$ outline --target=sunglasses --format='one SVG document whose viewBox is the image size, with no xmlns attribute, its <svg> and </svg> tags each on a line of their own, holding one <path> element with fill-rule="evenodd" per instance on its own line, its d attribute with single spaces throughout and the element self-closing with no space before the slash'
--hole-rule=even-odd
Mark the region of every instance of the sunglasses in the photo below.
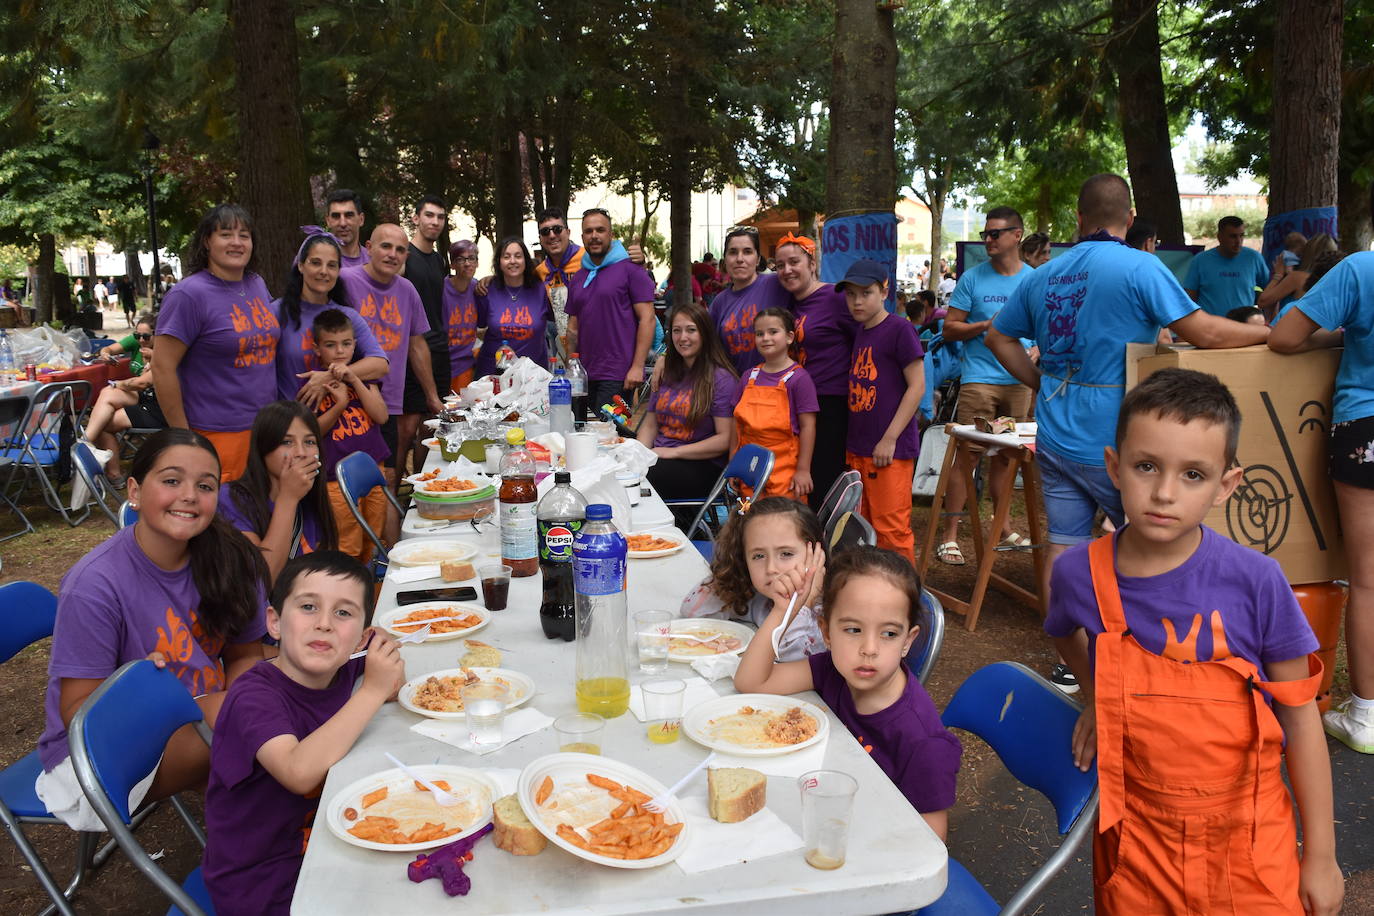
<svg viewBox="0 0 1374 916">
<path fill-rule="evenodd" d="M 596 214 L 603 216 L 609 221 L 611 217 L 610 213 L 605 208 L 590 208 L 583 211 L 582 215 L 584 219 L 589 215 Z"/>
<path fill-rule="evenodd" d="M 562 225 L 552 225 L 538 228 L 538 233 L 541 237 L 546 236 L 556 236 L 561 235 L 565 231 L 566 227 Z"/>
<path fill-rule="evenodd" d="M 133 335 L 137 340 L 144 341 L 150 341 L 154 338 L 152 334 L 141 334 L 137 333 Z"/>
<path fill-rule="evenodd" d="M 979 235 L 981 239 L 985 241 L 990 240 L 995 240 L 999 238 L 1001 234 L 1010 232 L 1021 231 L 1015 227 L 1006 227 L 1008 228 L 988 229 L 983 230 Z"/>
</svg>

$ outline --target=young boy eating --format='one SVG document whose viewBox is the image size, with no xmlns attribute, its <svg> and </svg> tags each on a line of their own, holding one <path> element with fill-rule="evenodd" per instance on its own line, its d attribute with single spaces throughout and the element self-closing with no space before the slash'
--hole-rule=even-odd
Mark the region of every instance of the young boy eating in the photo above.
<svg viewBox="0 0 1374 916">
<path fill-rule="evenodd" d="M 1335 858 L 1331 772 L 1314 698 L 1320 673 L 1315 639 L 1276 561 L 1202 527 L 1202 518 L 1229 498 L 1243 475 L 1235 460 L 1241 415 L 1229 391 L 1212 375 L 1173 368 L 1155 373 L 1126 395 L 1120 410 L 1114 448 L 1105 449 L 1107 472 L 1119 488 L 1128 524 L 1114 534 L 1070 549 L 1054 565 L 1046 629 L 1083 686 L 1085 707 L 1073 737 L 1073 759 L 1085 771 L 1097 757 L 1102 806 L 1093 850 L 1097 913 L 1337 913 L 1344 882 Z M 1284 754 L 1305 838 L 1299 859 L 1293 803 L 1280 773 Z M 1091 650 L 1073 638 L 1081 628 L 1091 636 Z"/>
<path fill-rule="evenodd" d="M 280 655 L 253 667 L 234 682 L 217 718 L 204 810 L 208 837 L 203 870 L 206 886 L 219 915 L 288 913 L 326 772 L 346 754 L 383 703 L 394 697 L 406 678 L 398 644 L 377 632 L 367 630 L 373 614 L 373 577 L 361 564 L 337 551 L 320 551 L 290 560 L 276 580 L 267 614 L 268 632 L 280 641 Z M 349 655 L 366 644 L 368 655 L 350 662 Z M 361 674 L 363 684 L 354 692 L 355 681 Z"/>
</svg>

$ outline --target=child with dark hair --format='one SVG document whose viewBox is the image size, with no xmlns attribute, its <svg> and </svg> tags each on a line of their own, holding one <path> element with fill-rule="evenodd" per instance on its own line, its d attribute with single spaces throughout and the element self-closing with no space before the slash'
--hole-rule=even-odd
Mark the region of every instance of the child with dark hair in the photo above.
<svg viewBox="0 0 1374 916">
<path fill-rule="evenodd" d="M 1213 375 L 1169 368 L 1148 377 L 1124 397 L 1106 466 L 1130 522 L 1114 534 L 1069 549 L 1054 563 L 1046 628 L 1083 688 L 1085 706 L 1068 750 L 1085 772 L 1096 756 L 1101 788 L 1101 807 L 1093 854 L 1096 912 L 1336 913 L 1343 882 L 1335 857 L 1330 763 L 1315 700 L 1321 669 L 1312 632 L 1276 561 L 1203 527 L 1202 518 L 1229 498 L 1243 475 L 1235 460 L 1241 417 L 1231 393 Z M 1299 858 L 1293 802 L 1302 820 L 1303 847 Z M 1285 760 L 1293 795 L 1282 779 Z M 1192 874 L 1220 877 L 1194 881 Z"/>
<path fill-rule="evenodd" d="M 181 428 L 166 428 L 149 437 L 136 454 L 130 471 L 128 498 L 139 519 L 90 551 L 63 577 L 49 665 L 45 729 L 37 747 L 44 767 L 34 788 L 51 812 L 76 830 L 103 830 L 103 826 L 78 785 L 69 755 L 67 727 L 79 707 L 103 680 L 127 662 L 148 658 L 172 671 L 197 701 L 212 728 L 228 685 L 263 657 L 265 567 L 258 551 L 216 514 L 221 466 L 212 444 L 200 434 Z M 182 729 L 170 739 L 158 768 L 131 792 L 130 807 L 204 785 L 209 766 L 209 750 L 193 731 Z"/>
<path fill-rule="evenodd" d="M 733 682 L 740 693 L 796 694 L 814 688 L 941 839 L 946 838 L 949 809 L 953 807 L 962 748 L 958 739 L 943 726 L 933 702 L 905 661 L 920 628 L 921 584 L 908 558 L 879 548 L 858 546 L 839 553 L 824 572 L 823 611 L 820 622 L 828 650 L 799 661 L 777 661 L 768 639 L 754 638 L 744 653 Z M 794 587 L 807 591 L 823 571 L 813 557 L 808 565 L 791 570 Z M 778 627 L 785 605 L 776 604 L 759 631 L 761 637 Z"/>
<path fill-rule="evenodd" d="M 406 677 L 398 644 L 370 628 L 374 608 L 373 577 L 362 565 L 338 551 L 326 550 L 292 560 L 279 575 L 267 613 L 267 628 L 280 642 L 280 654 L 251 668 L 237 681 L 221 709 L 211 756 L 205 811 L 208 838 L 202 872 L 217 914 L 287 914 L 315 816 L 320 792 L 329 768 L 343 758 L 383 704 L 395 696 Z M 365 646 L 367 657 L 349 660 L 350 654 Z"/>
<path fill-rule="evenodd" d="M 1241 306 L 1228 311 L 1225 317 L 1231 320 L 1243 323 L 1248 323 L 1262 325 L 1267 323 L 1265 316 L 1262 310 L 1254 306 Z"/>
</svg>

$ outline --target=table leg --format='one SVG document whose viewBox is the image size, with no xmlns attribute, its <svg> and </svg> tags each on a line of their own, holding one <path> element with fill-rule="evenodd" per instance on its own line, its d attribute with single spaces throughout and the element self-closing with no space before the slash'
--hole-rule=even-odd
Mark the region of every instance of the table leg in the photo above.
<svg viewBox="0 0 1374 916">
<path fill-rule="evenodd" d="M 1023 492 L 1025 500 L 1029 535 L 1033 544 L 1032 555 L 1036 594 L 1038 599 L 1038 609 L 1042 617 L 1046 616 L 1048 611 L 1047 578 L 1047 531 L 1042 533 L 1041 520 L 1041 491 L 1038 464 L 1032 453 L 1022 462 Z"/>
<path fill-rule="evenodd" d="M 933 497 L 925 535 L 916 568 L 918 577 L 924 582 L 934 550 L 942 519 L 949 478 L 955 459 L 957 441 L 952 435 L 952 426 L 948 425 L 944 428 L 949 439 L 935 493 Z"/>
</svg>

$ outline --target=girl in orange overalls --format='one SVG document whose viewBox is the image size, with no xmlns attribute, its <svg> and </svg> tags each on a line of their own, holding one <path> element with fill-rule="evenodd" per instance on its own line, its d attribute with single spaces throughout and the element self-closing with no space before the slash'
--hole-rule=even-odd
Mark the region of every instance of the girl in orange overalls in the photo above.
<svg viewBox="0 0 1374 916">
<path fill-rule="evenodd" d="M 757 444 L 774 452 L 775 462 L 763 496 L 790 496 L 803 501 L 812 490 L 811 463 L 815 438 L 815 423 L 819 406 L 814 384 L 808 373 L 792 357 L 791 351 L 795 338 L 795 319 L 789 310 L 771 306 L 758 313 L 754 322 L 755 342 L 763 363 L 743 373 L 737 391 L 730 455 L 746 444 Z"/>
</svg>

